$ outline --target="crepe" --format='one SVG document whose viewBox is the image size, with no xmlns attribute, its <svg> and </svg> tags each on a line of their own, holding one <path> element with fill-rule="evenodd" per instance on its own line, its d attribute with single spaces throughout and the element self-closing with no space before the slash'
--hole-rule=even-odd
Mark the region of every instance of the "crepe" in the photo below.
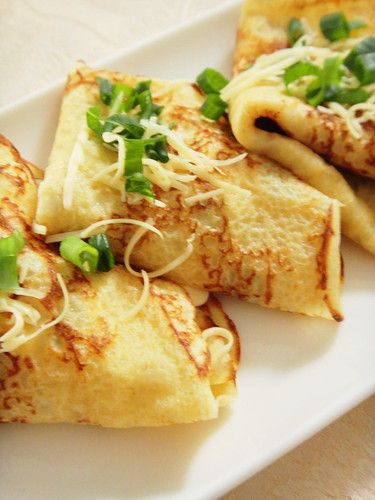
<svg viewBox="0 0 375 500">
<path fill-rule="evenodd" d="M 234 134 L 239 142 L 250 150 L 266 155 L 294 173 L 301 179 L 318 189 L 323 193 L 342 202 L 342 225 L 343 233 L 371 252 L 375 254 L 375 219 L 370 207 L 358 197 L 342 176 L 332 165 L 337 166 L 359 175 L 375 178 L 375 125 L 371 120 L 362 124 L 362 133 L 355 137 L 351 131 L 352 127 L 344 117 L 346 111 L 342 106 L 338 109 L 344 116 L 338 116 L 325 106 L 314 108 L 296 96 L 287 95 L 284 84 L 280 87 L 275 81 L 260 79 L 256 86 L 246 84 L 244 72 L 242 87 L 234 92 L 235 79 L 224 92 L 230 105 L 229 115 Z M 288 48 L 287 25 L 290 19 L 294 17 L 305 20 L 313 34 L 311 44 L 325 54 L 327 44 L 319 29 L 319 20 L 323 15 L 342 10 L 349 20 L 360 19 L 368 23 L 366 27 L 353 34 L 356 39 L 331 44 L 331 48 L 346 52 L 365 36 L 375 32 L 375 2 L 347 0 L 336 1 L 296 0 L 266 0 L 259 2 L 249 0 L 244 2 L 240 19 L 234 61 L 234 75 L 244 71 L 263 54 L 275 53 L 274 64 L 282 64 L 282 49 Z M 304 51 L 311 49 L 302 46 L 295 50 Z M 264 65 L 266 61 L 258 59 L 258 66 Z M 285 57 L 293 57 L 292 53 L 286 53 Z"/>
<path fill-rule="evenodd" d="M 200 308 L 195 308 L 187 292 L 170 280 L 157 279 L 150 282 L 150 292 L 145 306 L 132 318 L 126 316 L 138 300 L 143 288 L 141 280 L 127 273 L 121 265 L 108 272 L 85 275 L 61 258 L 37 236 L 33 234 L 30 226 L 35 215 L 36 187 L 30 167 L 3 136 L 0 141 L 0 237 L 7 235 L 18 229 L 26 239 L 26 246 L 18 257 L 19 273 L 23 289 L 44 291 L 42 299 L 0 293 L 0 348 L 7 344 L 1 340 L 12 324 L 11 315 L 6 310 L 25 308 L 29 315 L 41 314 L 39 324 L 57 317 L 66 305 L 66 311 L 61 321 L 13 350 L 0 354 L 0 422 L 49 423 L 60 422 L 93 424 L 111 427 L 155 426 L 217 418 L 220 406 L 225 406 L 235 394 L 235 376 L 239 359 L 239 342 L 234 326 L 223 312 L 219 303 L 213 298 Z M 19 335 L 29 337 L 36 328 L 28 321 Z M 68 292 L 68 302 L 64 300 L 58 272 L 62 277 Z M 217 326 L 227 329 L 225 338 L 221 330 L 208 330 Z"/>
<path fill-rule="evenodd" d="M 152 222 L 164 235 L 163 239 L 151 232 L 144 234 L 131 253 L 130 263 L 140 269 L 158 270 L 183 253 L 189 240 L 193 251 L 184 262 L 166 275 L 181 283 L 209 291 L 228 293 L 264 306 L 326 318 L 342 319 L 339 302 L 341 289 L 339 210 L 338 203 L 306 185 L 275 163 L 253 154 L 233 165 L 221 167 L 223 174 L 213 170 L 203 181 L 200 177 L 187 184 L 185 193 L 173 188 L 164 190 L 154 185 L 156 196 L 166 207 L 155 207 L 145 200 L 137 204 L 122 201 L 119 192 L 109 186 L 93 181 L 93 177 L 117 159 L 117 155 L 105 148 L 91 132 L 87 131 L 80 164 L 75 175 L 71 209 L 64 208 L 63 200 L 64 182 L 72 153 L 85 122 L 85 114 L 88 107 L 99 103 L 97 76 L 134 85 L 136 78 L 115 73 L 93 71 L 84 67 L 69 74 L 56 136 L 44 179 L 40 187 L 37 222 L 47 226 L 49 234 L 81 229 L 98 220 L 123 217 Z M 204 98 L 194 84 L 186 82 L 169 82 L 153 81 L 152 90 L 155 102 L 165 107 L 159 118 L 162 123 L 175 122 L 174 130 L 189 147 L 210 158 L 225 160 L 245 152 L 231 134 L 226 120 L 215 123 L 204 118 L 198 110 Z M 108 232 L 117 251 L 117 257 L 122 260 L 124 249 L 135 231 L 133 226 L 120 224 L 108 226 Z M 221 187 L 221 196 L 212 197 L 190 206 L 183 202 L 185 198 L 198 193 L 209 193 L 217 189 L 217 182 Z"/>
</svg>

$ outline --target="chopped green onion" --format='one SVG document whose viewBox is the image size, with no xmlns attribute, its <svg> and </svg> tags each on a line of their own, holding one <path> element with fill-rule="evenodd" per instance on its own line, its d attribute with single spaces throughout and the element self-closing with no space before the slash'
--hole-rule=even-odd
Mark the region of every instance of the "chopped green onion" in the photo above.
<svg viewBox="0 0 375 500">
<path fill-rule="evenodd" d="M 225 112 L 227 107 L 227 103 L 222 100 L 218 94 L 208 94 L 203 104 L 200 109 L 201 113 L 207 118 L 214 120 L 218 120 Z"/>
<path fill-rule="evenodd" d="M 122 102 L 119 107 L 117 111 L 123 111 L 127 112 L 131 110 L 135 106 L 136 102 L 136 97 L 134 89 L 128 85 L 123 83 L 118 83 L 114 85 L 113 94 L 112 92 L 111 106 L 113 104 L 120 93 L 124 94 L 123 95 Z"/>
<path fill-rule="evenodd" d="M 283 78 L 285 85 L 287 86 L 291 83 L 305 76 L 319 76 L 321 73 L 321 69 L 317 66 L 309 62 L 305 61 L 300 61 L 287 67 L 284 73 Z"/>
<path fill-rule="evenodd" d="M 287 30 L 288 38 L 290 45 L 293 46 L 297 41 L 300 38 L 305 34 L 304 30 L 303 25 L 300 19 L 296 18 L 291 18 L 288 24 Z"/>
<path fill-rule="evenodd" d="M 331 98 L 325 98 L 326 101 L 332 101 L 337 102 L 343 104 L 356 104 L 366 102 L 371 95 L 371 94 L 364 89 L 360 88 L 346 88 L 332 87 L 331 89 L 332 95 L 331 93 Z"/>
<path fill-rule="evenodd" d="M 145 91 L 150 90 L 151 82 L 151 80 L 146 80 L 148 81 L 142 81 L 137 83 L 134 89 L 137 94 L 139 94 Z"/>
<path fill-rule="evenodd" d="M 98 250 L 81 239 L 76 236 L 68 236 L 60 243 L 60 253 L 63 258 L 75 265 L 85 272 L 94 272 L 97 270 L 99 258 L 99 254 Z"/>
<path fill-rule="evenodd" d="M 357 19 L 353 19 L 355 20 L 349 21 L 349 27 L 351 31 L 367 27 L 367 25 L 363 20 Z"/>
<path fill-rule="evenodd" d="M 169 157 L 168 152 L 166 148 L 166 136 L 159 134 L 151 138 L 155 141 L 153 144 L 147 144 L 145 148 L 146 155 L 150 158 L 165 164 L 169 161 Z"/>
<path fill-rule="evenodd" d="M 110 105 L 114 88 L 113 84 L 108 80 L 104 78 L 98 77 L 96 80 L 99 86 L 100 96 L 101 99 L 104 104 L 109 105 Z"/>
<path fill-rule="evenodd" d="M 106 119 L 104 126 L 104 132 L 111 132 L 118 127 L 122 127 L 123 130 L 119 131 L 118 133 L 128 138 L 138 139 L 142 137 L 145 131 L 145 127 L 144 127 L 134 118 L 128 115 L 124 114 L 115 114 Z"/>
<path fill-rule="evenodd" d="M 355 63 L 354 67 L 353 72 L 358 79 L 363 85 L 367 85 L 375 82 L 375 53 L 364 54 L 358 55 L 355 59 Z"/>
<path fill-rule="evenodd" d="M 97 268 L 98 271 L 107 272 L 111 270 L 115 265 L 115 261 L 114 254 L 107 236 L 103 233 L 100 233 L 89 238 L 88 244 L 97 249 L 99 253 L 99 258 Z"/>
<path fill-rule="evenodd" d="M 23 248 L 25 243 L 20 231 L 15 231 L 11 236 L 0 239 L 0 290 L 11 290 L 19 286 L 17 267 L 17 256 Z"/>
<path fill-rule="evenodd" d="M 145 149 L 146 141 L 140 139 L 138 140 L 126 140 L 125 143 L 126 147 L 125 170 L 125 176 L 130 176 L 136 173 L 143 173 L 143 168 L 142 159 Z"/>
<path fill-rule="evenodd" d="M 375 52 L 375 36 L 369 36 L 364 39 L 356 46 L 353 48 L 344 60 L 344 64 L 349 70 L 353 71 L 355 68 L 355 60 L 359 55 L 373 53 Z"/>
<path fill-rule="evenodd" d="M 127 176 L 125 187 L 126 191 L 129 192 L 137 193 L 144 196 L 148 198 L 154 199 L 155 195 L 152 190 L 150 181 L 141 173 L 137 172 L 128 177 Z"/>
<path fill-rule="evenodd" d="M 340 57 L 334 57 L 332 58 L 327 58 L 324 62 L 323 68 L 320 75 L 307 87 L 306 94 L 307 101 L 311 106 L 316 106 L 325 101 L 332 100 L 332 87 L 337 86 L 339 84 L 343 74 L 342 67 L 342 61 Z"/>
<path fill-rule="evenodd" d="M 90 129 L 94 131 L 94 133 L 100 136 L 102 135 L 103 131 L 103 124 L 101 119 L 100 118 L 100 111 L 99 107 L 91 107 L 87 110 L 86 115 L 86 119 L 87 125 Z"/>
<path fill-rule="evenodd" d="M 324 36 L 331 42 L 343 39 L 348 38 L 350 31 L 350 27 L 348 22 L 343 12 L 336 12 L 323 16 L 320 20 L 320 28 Z"/>
<path fill-rule="evenodd" d="M 218 93 L 229 83 L 227 79 L 218 71 L 212 68 L 207 68 L 199 74 L 196 81 L 199 87 L 207 94 Z"/>
</svg>

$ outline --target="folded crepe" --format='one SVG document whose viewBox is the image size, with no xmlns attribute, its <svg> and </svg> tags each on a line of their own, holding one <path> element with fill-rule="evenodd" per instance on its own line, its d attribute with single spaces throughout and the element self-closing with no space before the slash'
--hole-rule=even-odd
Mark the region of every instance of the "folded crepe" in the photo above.
<svg viewBox="0 0 375 500">
<path fill-rule="evenodd" d="M 235 328 L 223 312 L 218 302 L 211 298 L 201 308 L 196 308 L 185 290 L 171 281 L 159 279 L 151 281 L 145 305 L 136 315 L 134 308 L 143 292 L 142 281 L 119 266 L 106 273 L 82 274 L 79 269 L 66 262 L 32 232 L 31 226 L 35 215 L 37 189 L 31 170 L 35 168 L 23 160 L 15 149 L 4 137 L 0 137 L 0 238 L 19 230 L 25 239 L 25 246 L 17 258 L 21 286 L 8 292 L 0 291 L 0 422 L 51 423 L 56 422 L 83 423 L 114 427 L 151 426 L 198 421 L 217 417 L 220 406 L 226 405 L 235 393 L 235 376 L 239 358 L 239 343 Z"/>
<path fill-rule="evenodd" d="M 362 40 L 375 31 L 375 3 L 362 0 L 321 1 L 311 0 L 265 0 L 261 2 L 246 0 L 243 5 L 238 31 L 237 43 L 234 60 L 234 79 L 222 92 L 223 99 L 229 102 L 229 114 L 233 132 L 239 142 L 250 150 L 266 155 L 294 173 L 300 178 L 325 194 L 340 201 L 342 205 L 342 225 L 343 233 L 371 252 L 375 254 L 375 217 L 367 203 L 357 197 L 351 186 L 333 166 L 336 166 L 358 175 L 375 179 L 375 110 L 373 86 L 364 86 L 371 96 L 367 102 L 350 105 L 328 102 L 314 107 L 307 102 L 302 85 L 287 88 L 283 80 L 284 70 L 301 61 L 322 67 L 327 59 L 338 57 L 342 58 Z M 341 10 L 349 20 L 363 20 L 367 26 L 351 32 L 349 38 L 330 43 L 321 33 L 319 25 L 321 17 Z M 292 18 L 299 19 L 304 33 L 291 48 L 288 40 L 287 27 Z M 345 77 L 350 85 L 358 86 L 359 82 L 346 70 Z"/>
<path fill-rule="evenodd" d="M 155 120 L 142 121 L 149 136 L 162 131 L 167 137 L 170 159 L 166 164 L 144 160 L 144 175 L 150 179 L 158 201 L 156 205 L 143 198 L 137 199 L 122 191 L 124 184 L 122 162 L 118 158 L 118 152 L 111 151 L 86 125 L 86 113 L 89 106 L 100 106 L 103 114 L 108 112 L 100 101 L 97 77 L 132 86 L 144 79 L 82 67 L 71 73 L 66 86 L 58 128 L 44 179 L 40 186 L 37 223 L 47 226 L 49 235 L 82 229 L 100 220 L 113 222 L 130 219 L 151 223 L 163 236 L 126 224 L 108 225 L 108 231 L 120 260 L 126 248 L 125 260 L 130 265 L 156 273 L 166 272 L 168 276 L 183 284 L 205 290 L 232 294 L 264 306 L 326 318 L 343 319 L 340 309 L 341 271 L 339 249 L 340 237 L 339 204 L 303 183 L 283 168 L 254 154 L 243 155 L 244 151 L 231 135 L 227 119 L 216 123 L 204 118 L 199 110 L 204 98 L 195 85 L 187 82 L 172 82 L 152 81 L 151 88 L 155 104 L 165 106 L 158 118 L 163 125 L 157 125 Z M 106 172 L 114 168 L 120 177 L 105 177 Z M 173 130 L 164 125 L 173 122 Z"/>
</svg>

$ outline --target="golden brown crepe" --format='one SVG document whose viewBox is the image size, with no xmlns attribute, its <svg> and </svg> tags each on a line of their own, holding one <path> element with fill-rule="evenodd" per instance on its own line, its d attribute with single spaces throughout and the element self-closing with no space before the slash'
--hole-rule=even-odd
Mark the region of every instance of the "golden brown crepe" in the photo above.
<svg viewBox="0 0 375 500">
<path fill-rule="evenodd" d="M 345 180 L 331 165 L 338 166 L 360 175 L 375 178 L 375 124 L 369 121 L 363 124 L 363 135 L 358 139 L 350 133 L 347 122 L 340 116 L 327 112 L 322 108 L 314 108 L 295 96 L 286 95 L 285 90 L 274 85 L 260 82 L 258 85 L 243 89 L 230 97 L 230 118 L 233 131 L 240 143 L 250 150 L 266 155 L 290 170 L 303 180 L 327 195 L 338 200 L 343 204 L 342 211 L 343 232 L 370 252 L 375 253 L 375 218 L 367 204 L 357 197 Z M 375 32 L 375 2 L 347 0 L 337 1 L 295 0 L 266 0 L 259 2 L 248 0 L 243 5 L 238 31 L 237 45 L 234 60 L 234 73 L 238 74 L 247 68 L 261 55 L 273 53 L 288 46 L 286 26 L 292 17 L 302 18 L 307 21 L 314 34 L 313 45 L 318 46 L 328 45 L 319 31 L 319 21 L 322 15 L 342 10 L 349 19 L 363 19 L 368 26 L 352 34 L 358 38 L 352 45 L 356 44 L 360 38 Z M 338 51 L 340 41 L 330 46 Z"/>
<path fill-rule="evenodd" d="M 199 309 L 195 308 L 185 290 L 170 280 L 157 279 L 150 282 L 150 293 L 145 307 L 135 316 L 127 319 L 127 313 L 138 300 L 142 290 L 142 282 L 117 265 L 111 272 L 85 275 L 62 259 L 37 236 L 32 233 L 30 226 L 35 214 L 36 186 L 29 166 L 5 138 L 0 137 L 0 238 L 18 229 L 23 235 L 27 243 L 17 260 L 23 288 L 44 291 L 44 298 L 32 298 L 0 292 L 0 348 L 2 336 L 12 325 L 12 316 L 3 310 L 8 306 L 39 312 L 41 316 L 38 325 L 59 316 L 64 304 L 57 273 L 61 273 L 69 293 L 69 303 L 66 313 L 60 322 L 12 351 L 0 354 L 0 422 L 50 423 L 55 422 L 84 423 L 113 427 L 154 426 L 210 419 L 218 416 L 219 407 L 226 405 L 235 393 L 235 378 L 239 357 L 239 342 L 234 326 L 223 312 L 218 302 L 212 298 Z M 207 329 L 215 326 L 225 327 L 230 333 L 227 339 L 216 330 L 206 340 Z M 20 335 L 29 336 L 37 328 L 27 321 Z M 228 339 L 234 343 L 224 349 Z"/>
<path fill-rule="evenodd" d="M 164 190 L 154 185 L 157 198 L 166 204 L 165 208 L 155 207 L 145 200 L 137 204 L 124 203 L 116 190 L 92 179 L 116 159 L 118 154 L 108 150 L 89 130 L 82 151 L 83 158 L 76 173 L 71 208 L 63 208 L 64 181 L 71 156 L 85 122 L 86 111 L 89 106 L 100 105 L 96 77 L 101 76 L 115 82 L 137 83 L 136 77 L 81 68 L 68 76 L 57 133 L 44 180 L 40 186 L 37 222 L 47 226 L 49 234 L 81 229 L 98 220 L 123 217 L 152 222 L 164 235 L 163 240 L 151 231 L 142 237 L 131 254 L 131 264 L 147 270 L 159 269 L 184 252 L 188 240 L 192 240 L 193 251 L 189 258 L 167 275 L 183 284 L 211 291 L 229 293 L 264 306 L 328 318 L 341 319 L 340 304 L 339 208 L 337 202 L 304 184 L 283 168 L 254 154 L 235 164 L 222 168 L 224 174 L 214 171 L 206 179 L 199 178 L 187 184 L 185 193 L 173 188 Z M 231 135 L 227 120 L 214 123 L 204 118 L 198 110 L 204 99 L 194 84 L 186 83 L 153 81 L 152 88 L 155 102 L 165 107 L 159 118 L 162 123 L 176 122 L 174 130 L 188 146 L 210 158 L 224 160 L 238 155 L 244 151 Z M 133 226 L 121 224 L 107 227 L 119 259 L 135 230 Z M 190 206 L 184 201 L 185 197 L 217 189 L 218 181 L 221 187 L 221 194 Z"/>
</svg>

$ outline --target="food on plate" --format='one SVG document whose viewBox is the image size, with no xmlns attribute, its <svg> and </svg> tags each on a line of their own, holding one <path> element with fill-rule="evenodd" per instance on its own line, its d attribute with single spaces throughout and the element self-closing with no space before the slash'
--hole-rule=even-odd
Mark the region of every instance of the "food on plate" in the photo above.
<svg viewBox="0 0 375 500">
<path fill-rule="evenodd" d="M 184 285 L 211 291 L 229 293 L 264 306 L 326 318 L 342 319 L 340 304 L 341 281 L 339 204 L 299 180 L 293 175 L 273 162 L 246 152 L 233 138 L 226 117 L 216 122 L 202 115 L 200 107 L 211 117 L 221 113 L 219 99 L 208 99 L 197 85 L 182 81 L 164 82 L 81 67 L 68 75 L 58 128 L 44 179 L 39 190 L 37 224 L 46 227 L 48 241 L 60 241 L 72 235 L 80 237 L 102 230 L 108 235 L 118 260 L 124 261 L 129 273 L 139 275 L 135 268 L 149 271 L 150 278 L 164 274 Z M 209 90 L 209 85 L 217 86 L 217 78 L 206 74 L 200 84 Z"/>
<path fill-rule="evenodd" d="M 153 426 L 210 419 L 218 416 L 219 407 L 228 404 L 235 392 L 235 379 L 239 358 L 239 342 L 235 328 L 214 298 L 200 297 L 201 308 L 194 306 L 188 292 L 174 282 L 164 279 L 148 280 L 145 272 L 142 279 L 127 272 L 123 266 L 116 266 L 107 272 L 84 272 L 60 257 L 56 251 L 32 231 L 42 231 L 34 221 L 37 196 L 37 187 L 33 173 L 39 175 L 38 170 L 21 158 L 17 151 L 4 137 L 0 137 L 0 422 L 55 422 L 86 423 L 114 427 Z"/>
<path fill-rule="evenodd" d="M 234 79 L 221 90 L 220 98 L 229 106 L 229 114 L 234 136 L 248 149 L 268 156 L 296 174 L 301 179 L 342 204 L 342 232 L 371 252 L 375 254 L 375 218 L 371 208 L 355 192 L 335 167 L 365 177 L 375 179 L 375 70 L 375 2 L 356 0 L 329 1 L 267 0 L 260 2 L 247 0 L 243 5 L 238 32 L 238 39 L 234 61 Z"/>
</svg>

